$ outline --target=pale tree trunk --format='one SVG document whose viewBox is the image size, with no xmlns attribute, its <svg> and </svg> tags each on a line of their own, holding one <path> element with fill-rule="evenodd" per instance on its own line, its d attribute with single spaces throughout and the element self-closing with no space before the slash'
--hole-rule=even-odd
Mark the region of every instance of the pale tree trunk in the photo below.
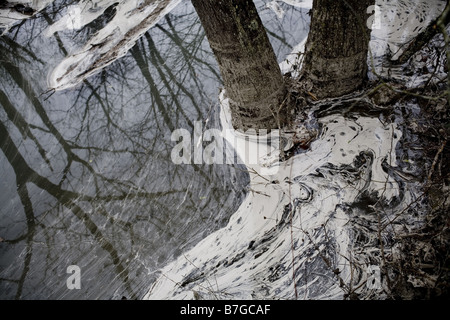
<svg viewBox="0 0 450 320">
<path fill-rule="evenodd" d="M 305 56 L 302 73 L 302 80 L 305 84 L 305 88 L 319 98 L 334 97 L 349 93 L 357 89 L 363 84 L 367 74 L 367 66 L 368 48 L 370 37 L 370 30 L 367 25 L 368 19 L 372 13 L 369 7 L 374 4 L 376 0 L 314 0 L 312 12 L 310 29 L 305 49 Z"/>
<path fill-rule="evenodd" d="M 280 107 L 285 96 L 285 87 L 282 75 L 275 55 L 255 6 L 252 0 L 192 0 L 193 5 L 197 12 L 211 47 L 218 63 L 226 91 L 226 95 L 230 100 L 230 106 L 234 129 L 246 130 L 251 128 L 258 129 L 274 129 L 285 125 L 288 118 L 288 107 Z"/>
</svg>

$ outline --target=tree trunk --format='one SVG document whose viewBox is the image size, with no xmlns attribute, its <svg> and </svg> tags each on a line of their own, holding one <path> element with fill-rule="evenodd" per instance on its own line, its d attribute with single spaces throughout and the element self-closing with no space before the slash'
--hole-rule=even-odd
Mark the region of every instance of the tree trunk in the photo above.
<svg viewBox="0 0 450 320">
<path fill-rule="evenodd" d="M 214 53 L 220 69 L 227 95 L 229 99 L 234 128 L 239 130 L 256 129 L 273 129 L 284 125 L 287 120 L 287 107 L 279 109 L 285 95 L 285 87 L 282 75 L 275 55 L 255 6 L 252 0 L 192 0 L 193 5 L 197 12 L 203 26 L 210 45 Z"/>
<path fill-rule="evenodd" d="M 376 0 L 314 0 L 313 5 L 310 30 L 305 48 L 305 57 L 302 72 L 303 76 L 302 81 L 306 82 L 306 88 L 319 98 L 334 97 L 349 93 L 361 86 L 366 78 L 367 74 L 367 59 L 370 36 L 370 30 L 366 24 L 371 13 L 369 7 L 374 4 Z"/>
</svg>

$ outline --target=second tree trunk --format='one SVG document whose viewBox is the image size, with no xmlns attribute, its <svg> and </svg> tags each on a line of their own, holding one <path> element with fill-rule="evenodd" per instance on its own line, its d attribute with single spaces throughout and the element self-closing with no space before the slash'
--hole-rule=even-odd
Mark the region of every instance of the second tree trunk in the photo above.
<svg viewBox="0 0 450 320">
<path fill-rule="evenodd" d="M 306 50 L 303 68 L 303 78 L 308 84 L 308 89 L 319 98 L 335 97 L 352 92 L 363 84 L 367 74 L 367 61 L 370 32 L 367 23 L 371 13 L 370 6 L 374 4 L 375 0 L 314 0 L 313 5 L 310 29 L 306 46 Z"/>
</svg>

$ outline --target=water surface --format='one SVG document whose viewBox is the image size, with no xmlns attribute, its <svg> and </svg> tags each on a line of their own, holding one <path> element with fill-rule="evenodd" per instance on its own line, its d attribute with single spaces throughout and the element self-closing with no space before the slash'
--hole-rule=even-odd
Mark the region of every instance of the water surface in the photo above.
<svg viewBox="0 0 450 320">
<path fill-rule="evenodd" d="M 124 55 L 69 86 L 56 91 L 49 88 L 51 74 L 66 57 L 75 56 L 118 15 L 115 1 L 80 1 L 95 19 L 83 21 L 79 26 L 66 19 L 79 12 L 71 1 L 52 1 L 33 17 L 12 25 L 0 38 L 0 144 L 2 151 L 0 155 L 0 299 L 113 299 L 142 297 L 155 279 L 154 272 L 190 248 L 209 234 L 225 225 L 246 196 L 249 176 L 242 165 L 174 165 L 169 155 L 175 143 L 170 139 L 172 130 L 184 128 L 192 132 L 194 121 L 202 121 L 204 128 L 219 128 L 217 99 L 221 82 L 218 69 L 198 19 L 189 1 L 183 1 L 142 34 Z M 280 61 L 306 35 L 308 17 L 303 9 L 283 4 L 287 15 L 281 20 L 259 0 L 258 7 Z M 81 289 L 68 290 L 66 283 L 70 264 L 81 268 Z M 118 26 L 125 28 L 129 20 L 121 19 Z"/>
</svg>

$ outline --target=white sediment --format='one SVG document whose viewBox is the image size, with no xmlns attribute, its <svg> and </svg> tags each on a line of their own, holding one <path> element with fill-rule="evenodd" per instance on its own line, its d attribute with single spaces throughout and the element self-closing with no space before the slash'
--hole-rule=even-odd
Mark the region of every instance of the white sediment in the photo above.
<svg viewBox="0 0 450 320">
<path fill-rule="evenodd" d="M 57 90 L 67 89 L 76 85 L 126 54 L 141 36 L 150 28 L 156 24 L 160 19 L 174 8 L 182 0 L 126 1 L 122 0 L 116 7 L 116 13 L 113 19 L 77 51 L 73 52 L 57 65 L 48 77 L 48 87 Z M 69 15 L 46 30 L 48 36 L 56 31 L 80 27 L 96 18 L 108 6 L 117 1 L 97 1 L 99 11 L 85 15 L 92 6 L 86 7 L 87 0 L 73 6 L 69 9 L 72 13 L 73 19 Z"/>
<path fill-rule="evenodd" d="M 6 29 L 2 32 L 7 33 L 12 26 L 18 23 L 23 20 L 30 18 L 30 15 L 23 14 L 16 10 L 12 8 L 7 8 L 3 9 L 0 9 L 0 28 Z M 11 2 L 15 5 L 19 4 L 27 6 L 35 11 L 35 14 L 40 11 L 55 0 L 38 0 L 40 1 L 32 0 L 16 0 Z"/>
<path fill-rule="evenodd" d="M 402 134 L 392 125 L 384 125 L 376 118 L 360 117 L 354 120 L 347 119 L 340 115 L 330 115 L 319 120 L 324 126 L 319 138 L 311 144 L 311 149 L 284 162 L 272 164 L 277 168 L 272 175 L 265 175 L 260 167 L 249 167 L 251 179 L 249 195 L 239 209 L 232 217 L 226 227 L 210 235 L 197 245 L 161 270 L 161 276 L 144 298 L 149 299 L 189 299 L 200 296 L 206 299 L 222 298 L 243 299 L 257 298 L 288 299 L 295 298 L 295 291 L 292 279 L 295 271 L 298 298 L 317 299 L 342 298 L 344 292 L 336 276 L 333 280 L 332 269 L 340 268 L 343 282 L 350 282 L 352 271 L 348 262 L 348 256 L 351 251 L 351 217 L 339 208 L 355 201 L 362 191 L 383 193 L 387 200 L 399 195 L 397 183 L 382 170 L 381 163 L 385 158 L 395 167 L 395 147 Z M 353 177 L 343 167 L 347 165 L 352 166 L 355 157 L 362 152 L 372 154 L 374 160 Z M 223 127 L 230 129 L 227 100 L 222 97 Z M 290 203 L 295 209 L 286 217 L 282 217 Z M 325 265 L 323 254 L 329 259 L 331 266 Z M 242 155 L 245 151 L 238 146 L 237 153 Z M 305 270 L 308 264 L 312 270 Z"/>
<path fill-rule="evenodd" d="M 420 69 L 424 67 L 431 67 L 432 69 L 425 73 L 417 72 L 413 75 L 409 74 L 405 76 L 405 70 L 404 66 L 396 66 L 385 62 L 388 59 L 397 60 L 407 47 L 412 39 L 413 39 L 441 14 L 447 2 L 439 0 L 422 1 L 405 0 L 401 1 L 377 0 L 372 16 L 369 20 L 373 22 L 371 35 L 369 64 L 376 75 L 370 77 L 375 79 L 379 76 L 396 80 L 401 82 L 408 87 L 415 87 L 425 84 L 430 78 L 430 74 L 434 72 L 434 79 L 445 77 L 444 65 L 441 61 L 445 59 L 432 52 L 425 52 L 424 60 L 420 53 L 415 55 L 419 59 L 411 58 L 411 66 L 416 69 Z M 432 70 L 436 65 L 436 71 Z M 442 47 L 442 52 L 446 51 Z"/>
<path fill-rule="evenodd" d="M 373 245 L 380 225 L 389 225 L 392 229 L 405 227 L 392 223 L 417 197 L 416 185 L 413 181 L 409 187 L 404 187 L 405 182 L 394 178 L 387 168 L 399 168 L 396 150 L 402 138 L 402 131 L 398 124 L 382 121 L 376 117 L 345 117 L 339 114 L 332 114 L 320 118 L 321 132 L 308 150 L 295 156 L 284 162 L 262 160 L 259 166 L 249 166 L 250 183 L 248 196 L 226 226 L 205 238 L 193 248 L 158 271 L 159 276 L 143 299 L 340 299 L 353 288 L 360 298 L 383 297 L 381 281 L 376 288 L 367 284 L 370 269 L 381 265 L 379 247 Z M 371 45 L 375 59 L 386 54 L 383 48 L 398 46 L 419 23 L 410 20 L 406 31 L 396 22 L 383 26 L 384 30 L 375 33 Z M 227 100 L 221 92 L 221 118 L 223 130 L 231 130 L 231 123 Z M 283 72 L 288 72 L 304 48 L 305 39 L 280 66 Z M 438 14 L 443 4 L 436 0 L 427 21 Z M 378 1 L 382 14 L 387 16 L 390 4 L 385 1 Z M 366 203 L 362 200 L 365 194 L 380 200 L 375 203 Z M 379 201 L 391 205 L 388 210 L 380 214 Z M 245 143 L 236 144 L 237 152 L 243 157 Z M 356 241 L 358 234 L 367 237 L 365 246 Z M 409 20 L 407 7 L 401 6 L 398 11 L 403 10 L 403 19 Z M 407 220 L 413 224 L 421 218 L 402 216 Z M 430 6 L 429 2 L 423 1 L 417 4 L 419 8 Z M 366 223 L 365 227 L 355 224 L 356 220 Z"/>
<path fill-rule="evenodd" d="M 349 292 L 348 287 L 352 285 L 363 298 L 371 295 L 374 290 L 365 285 L 368 275 L 365 271 L 370 264 L 379 263 L 378 249 L 369 245 L 362 250 L 356 243 L 355 219 L 363 217 L 370 223 L 384 223 L 403 210 L 417 197 L 414 188 L 406 188 L 385 169 L 397 167 L 396 149 L 402 138 L 402 132 L 397 124 L 383 121 L 376 117 L 345 117 L 338 113 L 316 119 L 321 126 L 320 134 L 307 150 L 283 162 L 278 161 L 277 146 L 271 148 L 270 153 L 256 165 L 248 166 L 251 181 L 248 196 L 230 219 L 227 226 L 215 232 L 157 272 L 159 276 L 144 298 L 149 299 L 215 299 L 219 298 L 244 299 L 339 299 Z M 115 17 L 76 52 L 71 52 L 48 76 L 49 87 L 59 91 L 74 86 L 125 54 L 147 30 L 182 0 L 126 1 L 118 2 Z M 444 1 L 396 1 L 378 0 L 381 29 L 373 30 L 371 48 L 375 61 L 375 71 L 382 75 L 393 71 L 398 73 L 398 78 L 408 81 L 399 70 L 385 70 L 381 64 L 382 58 L 389 50 L 394 52 L 420 31 L 420 27 L 438 15 L 443 9 Z M 85 0 L 70 7 L 67 15 L 46 30 L 47 35 L 66 30 L 76 29 L 94 20 L 116 1 L 91 1 Z M 232 142 L 238 155 L 243 159 L 249 144 L 240 133 L 224 135 L 232 131 L 228 102 L 222 93 L 220 98 L 222 130 L 225 138 Z M 291 67 L 300 62 L 305 40 L 300 43 L 280 66 L 283 73 L 292 71 Z M 378 198 L 380 202 L 392 203 L 392 207 L 379 218 L 376 205 L 364 203 L 361 199 L 364 194 Z M 11 11 L 1 11 L 0 25 L 9 26 L 8 20 L 25 18 Z M 287 4 L 303 8 L 311 7 L 312 1 L 286 0 Z M 272 9 L 282 18 L 280 2 L 272 1 Z M 355 204 L 368 206 L 359 210 Z M 366 233 L 367 238 L 374 237 L 373 233 Z"/>
</svg>

